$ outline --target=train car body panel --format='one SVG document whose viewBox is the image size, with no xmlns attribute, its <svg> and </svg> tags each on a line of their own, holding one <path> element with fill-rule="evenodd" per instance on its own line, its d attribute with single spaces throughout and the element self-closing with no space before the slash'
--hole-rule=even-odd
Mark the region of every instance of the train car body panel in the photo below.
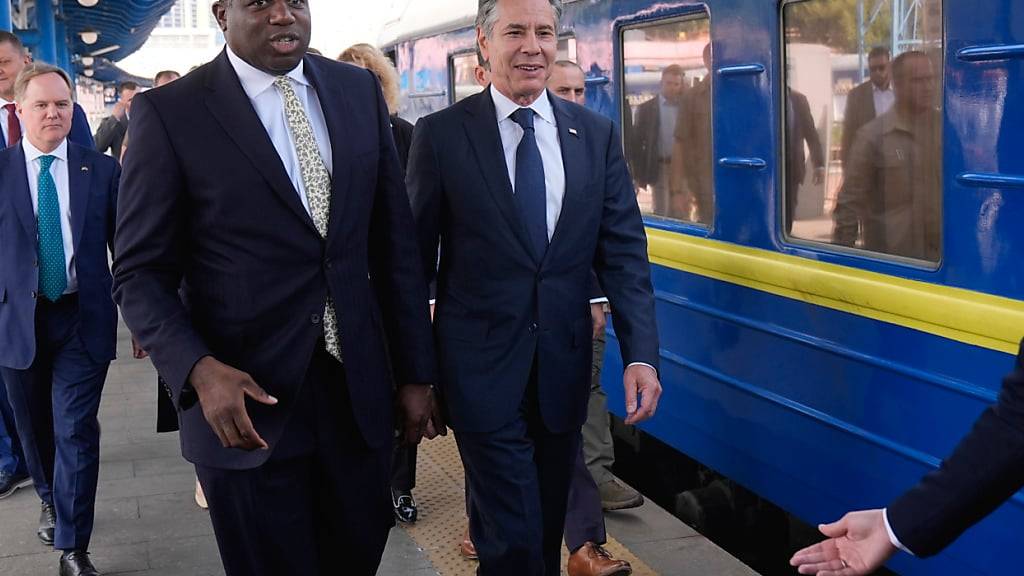
<svg viewBox="0 0 1024 576">
<path fill-rule="evenodd" d="M 849 509 L 882 506 L 939 465 L 997 393 L 1024 329 L 1024 144 L 1024 4 L 1011 0 L 943 3 L 943 74 L 942 253 L 938 263 L 912 261 L 790 238 L 783 232 L 780 185 L 785 180 L 782 141 L 785 75 L 782 4 L 772 0 L 711 0 L 701 3 L 676 0 L 591 0 L 566 3 L 560 36 L 574 39 L 576 60 L 587 73 L 587 106 L 621 123 L 623 102 L 635 96 L 624 87 L 622 31 L 638 25 L 709 15 L 713 51 L 712 136 L 715 213 L 709 227 L 646 216 L 662 346 L 662 380 L 666 390 L 658 416 L 642 429 L 812 524 L 834 519 Z M 403 116 L 413 120 L 452 103 L 451 57 L 474 50 L 475 33 L 461 12 L 448 28 L 436 27 L 423 37 L 410 32 L 395 35 L 384 45 L 395 52 L 403 84 Z M 914 560 L 902 554 L 890 564 L 899 573 L 917 576 L 1019 573 L 1014 551 L 1024 548 L 1024 496 L 1020 493 L 933 560 Z M 622 416 L 621 362 L 615 341 L 613 315 L 603 380 L 612 411 Z"/>
</svg>

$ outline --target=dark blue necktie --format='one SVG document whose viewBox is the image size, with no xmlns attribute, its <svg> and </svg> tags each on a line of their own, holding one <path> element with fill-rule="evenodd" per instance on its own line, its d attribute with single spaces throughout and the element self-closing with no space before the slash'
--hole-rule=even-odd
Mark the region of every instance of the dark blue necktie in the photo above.
<svg viewBox="0 0 1024 576">
<path fill-rule="evenodd" d="M 57 188 L 49 169 L 56 158 L 50 155 L 40 156 L 40 171 L 38 179 L 38 217 L 39 292 L 50 301 L 55 301 L 62 296 L 67 287 L 67 267 L 61 225 L 61 215 Z"/>
<path fill-rule="evenodd" d="M 516 152 L 515 187 L 515 196 L 527 230 L 527 234 L 537 257 L 542 258 L 547 250 L 548 242 L 546 206 L 547 201 L 544 169 L 540 152 L 537 142 L 534 125 L 534 111 L 529 108 L 520 108 L 512 114 L 512 118 L 525 132 Z"/>
</svg>

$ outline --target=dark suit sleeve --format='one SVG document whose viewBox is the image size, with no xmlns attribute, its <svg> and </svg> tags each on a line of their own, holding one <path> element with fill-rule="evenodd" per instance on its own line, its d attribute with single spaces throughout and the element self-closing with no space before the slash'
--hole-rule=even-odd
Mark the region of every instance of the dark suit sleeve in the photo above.
<svg viewBox="0 0 1024 576">
<path fill-rule="evenodd" d="M 823 147 L 811 112 L 809 102 L 805 96 L 800 97 L 799 116 L 798 120 L 801 124 L 801 132 L 810 150 L 812 163 L 815 168 L 821 168 L 825 166 L 825 159 Z"/>
<path fill-rule="evenodd" d="M 116 254 L 114 244 L 116 229 L 117 203 L 118 199 L 120 178 L 122 173 L 120 165 L 116 164 L 113 169 L 113 175 L 110 186 L 107 223 L 108 221 L 107 240 L 108 247 L 112 255 Z"/>
<path fill-rule="evenodd" d="M 397 385 L 436 383 L 436 368 L 426 288 L 423 278 L 415 237 L 405 232 L 415 228 L 397 151 L 393 140 L 387 107 L 373 73 L 367 72 L 372 81 L 378 109 L 380 145 L 376 194 L 371 219 L 370 242 L 370 262 L 373 284 L 381 308 Z"/>
<path fill-rule="evenodd" d="M 606 145 L 605 156 L 606 161 L 603 214 L 593 268 L 610 303 L 614 328 L 620 344 L 624 365 L 636 362 L 649 364 L 657 369 L 659 365 L 659 347 L 645 229 L 620 146 L 618 130 L 612 125 Z"/>
<path fill-rule="evenodd" d="M 73 113 L 71 130 L 68 136 L 68 141 L 93 150 L 95 145 L 88 122 L 88 118 L 84 110 L 81 106 L 75 103 L 73 107 Z"/>
<path fill-rule="evenodd" d="M 176 155 L 162 119 L 146 94 L 139 94 L 133 102 L 132 151 L 126 158 L 118 201 L 113 270 L 115 300 L 121 309 L 124 320 L 143 348 L 149 352 L 154 364 L 171 389 L 176 404 L 184 409 L 194 403 L 195 395 L 181 396 L 195 362 L 212 353 L 194 328 L 178 294 L 186 264 L 184 254 L 187 242 L 185 214 L 185 183 Z"/>
<path fill-rule="evenodd" d="M 437 159 L 430 131 L 429 118 L 423 118 L 416 124 L 413 135 L 406 181 L 415 221 L 423 270 L 427 285 L 435 281 L 437 273 L 442 197 L 442 186 Z"/>
<path fill-rule="evenodd" d="M 919 484 L 896 500 L 887 510 L 890 525 L 900 542 L 919 557 L 937 554 L 971 526 L 989 514 L 1024 486 L 1024 343 L 1022 341 L 1014 372 L 1006 377 L 997 403 L 981 415 L 970 432 L 937 471 L 926 476 Z"/>
<path fill-rule="evenodd" d="M 852 90 L 848 95 L 846 106 L 844 113 L 840 155 L 844 170 L 846 167 L 856 131 L 862 123 L 860 119 L 860 99 L 861 91 L 859 86 Z"/>
<path fill-rule="evenodd" d="M 107 116 L 101 123 L 95 135 L 95 149 L 101 153 L 105 153 L 110 150 L 117 136 L 119 125 L 117 119 L 113 116 Z"/>
</svg>

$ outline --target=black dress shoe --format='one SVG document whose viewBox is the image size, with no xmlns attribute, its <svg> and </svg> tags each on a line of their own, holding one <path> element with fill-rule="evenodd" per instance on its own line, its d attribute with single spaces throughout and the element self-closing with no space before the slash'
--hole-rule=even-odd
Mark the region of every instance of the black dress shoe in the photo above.
<svg viewBox="0 0 1024 576">
<path fill-rule="evenodd" d="M 42 543 L 48 546 L 52 546 L 54 542 L 54 536 L 56 520 L 54 505 L 43 502 L 41 506 L 41 511 L 38 531 L 37 535 Z"/>
<path fill-rule="evenodd" d="M 413 523 L 417 520 L 418 514 L 417 505 L 410 491 L 398 490 L 391 489 L 394 513 L 398 521 L 405 523 Z"/>
<path fill-rule="evenodd" d="M 60 561 L 59 576 L 101 576 L 89 558 L 88 552 L 81 550 L 72 550 L 63 552 Z"/>
<path fill-rule="evenodd" d="M 0 499 L 3 499 L 13 494 L 17 489 L 29 486 L 33 483 L 32 479 L 27 473 L 23 474 L 8 474 L 5 472 L 0 472 Z"/>
</svg>

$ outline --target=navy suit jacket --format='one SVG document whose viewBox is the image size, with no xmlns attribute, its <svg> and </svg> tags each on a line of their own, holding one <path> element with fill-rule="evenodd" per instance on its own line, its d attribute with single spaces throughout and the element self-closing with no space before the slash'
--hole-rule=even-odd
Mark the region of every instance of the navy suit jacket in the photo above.
<svg viewBox="0 0 1024 576">
<path fill-rule="evenodd" d="M 608 119 L 549 94 L 555 114 L 566 177 L 566 188 L 561 215 L 546 254 L 540 262 L 532 254 L 508 177 L 491 92 L 487 90 L 420 120 L 414 132 L 407 177 L 425 270 L 437 280 L 435 327 L 441 386 L 452 425 L 459 432 L 493 432 L 516 418 L 534 366 L 541 414 L 546 427 L 556 433 L 570 430 L 584 423 L 590 384 L 592 323 L 589 305 L 592 268 L 610 302 L 624 360 L 658 365 L 658 342 L 644 228 L 616 128 Z"/>
<path fill-rule="evenodd" d="M 888 506 L 887 514 L 892 529 L 901 543 L 918 556 L 928 556 L 938 553 L 971 526 L 989 514 L 1024 486 L 1024 341 L 1022 341 L 1014 371 L 1005 378 L 998 402 L 981 415 L 968 435 L 963 438 L 949 458 L 944 461 L 939 470 L 927 476 L 917 485 Z"/>
<path fill-rule="evenodd" d="M 333 147 L 332 205 L 327 241 L 322 240 L 224 52 L 175 83 L 135 96 L 130 131 L 133 143 L 126 156 L 116 239 L 115 296 L 125 320 L 166 381 L 178 406 L 184 457 L 196 463 L 216 468 L 243 469 L 260 466 L 271 452 L 224 449 L 205 420 L 187 380 L 196 361 L 208 355 L 244 371 L 281 403 L 271 407 L 250 403 L 248 409 L 256 429 L 273 449 L 285 426 L 323 330 L 321 317 L 329 294 L 337 309 L 347 382 L 358 427 L 370 446 L 384 446 L 392 439 L 393 377 L 399 383 L 432 383 L 436 377 L 426 291 L 413 235 L 407 233 L 413 223 L 384 101 L 374 76 L 368 71 L 315 56 L 305 57 L 305 73 L 318 93 Z"/>
<path fill-rule="evenodd" d="M 70 212 L 72 216 L 72 231 L 79 299 L 80 333 L 90 357 L 97 363 L 108 362 L 115 357 L 117 314 L 111 295 L 111 275 L 108 263 L 108 248 L 112 247 L 120 170 L 115 161 L 90 149 L 68 142 Z M 28 369 L 36 356 L 35 317 L 38 282 L 37 218 L 33 210 L 23 147 L 17 144 L 0 152 L 0 365 L 12 369 Z"/>
<path fill-rule="evenodd" d="M 71 130 L 68 136 L 68 141 L 91 149 L 95 149 L 95 143 L 88 122 L 87 116 L 84 110 L 79 104 L 74 103 Z M 0 133 L 3 137 L 0 140 L 0 149 L 6 146 L 7 138 L 6 130 L 8 126 L 4 125 L 0 127 Z"/>
</svg>

